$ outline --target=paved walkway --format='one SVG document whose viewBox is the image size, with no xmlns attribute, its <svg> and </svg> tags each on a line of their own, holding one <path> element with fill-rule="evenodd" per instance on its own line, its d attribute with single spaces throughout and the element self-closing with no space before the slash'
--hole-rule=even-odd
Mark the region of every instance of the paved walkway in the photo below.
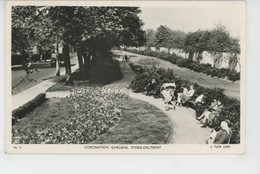
<svg viewBox="0 0 260 174">
<path fill-rule="evenodd" d="M 201 126 L 195 118 L 195 112 L 193 109 L 184 107 L 176 107 L 176 110 L 170 109 L 169 111 L 165 111 L 165 107 L 164 103 L 162 99 L 156 99 L 152 97 L 139 93 L 134 93 L 129 90 L 129 96 L 133 98 L 138 99 L 151 104 L 155 106 L 161 110 L 167 115 L 172 126 L 173 130 L 170 137 L 168 141 L 169 144 L 205 144 L 205 141 L 209 138 L 211 129 L 207 128 L 202 128 L 199 126 Z M 121 70 L 123 75 L 123 79 L 113 83 L 109 85 L 114 86 L 118 86 L 118 85 L 127 87 L 128 88 L 135 75 L 134 73 L 128 64 L 124 67 L 122 61 L 120 65 L 121 66 Z"/>
<path fill-rule="evenodd" d="M 66 71 L 62 71 L 61 70 L 60 75 L 62 75 L 54 79 L 49 79 L 42 82 L 36 85 L 21 92 L 17 94 L 12 96 L 12 110 L 13 110 L 23 105 L 37 96 L 38 94 L 43 93 L 50 87 L 57 83 L 59 81 L 64 78 L 65 72 Z M 77 70 L 78 69 L 78 65 L 75 65 L 71 67 L 71 71 L 73 72 Z M 47 96 L 48 98 L 48 93 Z M 64 95 L 63 93 L 62 95 Z"/>
</svg>

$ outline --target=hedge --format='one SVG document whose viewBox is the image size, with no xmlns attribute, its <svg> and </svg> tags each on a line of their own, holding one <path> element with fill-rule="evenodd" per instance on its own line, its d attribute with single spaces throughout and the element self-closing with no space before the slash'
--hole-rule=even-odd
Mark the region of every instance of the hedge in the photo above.
<svg viewBox="0 0 260 174">
<path fill-rule="evenodd" d="M 14 125 L 17 121 L 17 120 L 22 118 L 26 116 L 25 115 L 32 111 L 37 107 L 41 105 L 42 103 L 46 101 L 46 94 L 44 93 L 40 93 L 42 94 L 39 94 L 33 99 L 22 106 L 21 106 L 18 108 L 12 111 L 12 125 Z"/>
<path fill-rule="evenodd" d="M 222 68 L 220 69 L 212 67 L 210 64 L 207 64 L 195 62 L 187 59 L 185 59 L 173 53 L 174 54 L 168 54 L 170 53 L 152 51 L 147 49 L 145 50 L 133 50 L 127 49 L 127 51 L 143 55 L 154 57 L 167 61 L 171 62 L 171 63 L 175 64 L 180 67 L 185 67 L 197 72 L 201 72 L 205 74 L 209 75 L 213 77 L 223 78 L 227 78 L 228 80 L 235 81 L 240 80 L 240 72 L 232 71 L 228 70 L 230 69 Z"/>
<path fill-rule="evenodd" d="M 134 79 L 131 83 L 130 88 L 135 92 L 145 92 L 145 88 L 149 82 L 153 79 L 155 79 L 157 83 L 155 89 L 157 92 L 152 95 L 156 98 L 161 97 L 160 91 L 160 87 L 161 87 L 163 83 L 170 82 L 176 82 L 177 92 L 181 92 L 181 86 L 189 86 L 193 84 L 195 88 L 195 92 L 194 97 L 199 95 L 203 93 L 206 93 L 204 100 L 204 104 L 200 105 L 195 105 L 194 108 L 196 112 L 196 116 L 201 115 L 205 109 L 209 107 L 210 103 L 215 99 L 219 100 L 224 106 L 219 116 L 219 122 L 227 119 L 231 122 L 230 126 L 232 130 L 232 135 L 230 143 L 235 144 L 240 144 L 240 101 L 236 99 L 230 98 L 223 94 L 224 90 L 220 88 L 206 88 L 201 86 L 196 83 L 192 83 L 188 80 L 183 79 L 175 75 L 173 69 L 153 68 L 150 69 L 143 69 L 143 71 L 137 73 Z M 136 68 L 132 64 L 131 67 Z"/>
</svg>

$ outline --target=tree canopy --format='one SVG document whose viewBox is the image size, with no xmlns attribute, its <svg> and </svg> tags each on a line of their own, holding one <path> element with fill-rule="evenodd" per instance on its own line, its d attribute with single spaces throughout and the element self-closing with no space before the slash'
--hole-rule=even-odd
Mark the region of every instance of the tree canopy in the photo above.
<svg viewBox="0 0 260 174">
<path fill-rule="evenodd" d="M 141 28 L 143 24 L 138 15 L 141 12 L 139 8 L 135 7 L 120 7 L 72 6 L 14 6 L 12 9 L 12 52 L 28 52 L 35 46 L 40 49 L 45 51 L 52 48 L 56 43 L 72 46 L 79 52 L 78 56 L 81 71 L 89 69 L 90 57 L 94 60 L 104 57 L 112 47 L 121 45 L 132 46 L 142 46 L 145 42 L 145 33 Z M 80 61 L 83 57 L 84 61 Z"/>
</svg>

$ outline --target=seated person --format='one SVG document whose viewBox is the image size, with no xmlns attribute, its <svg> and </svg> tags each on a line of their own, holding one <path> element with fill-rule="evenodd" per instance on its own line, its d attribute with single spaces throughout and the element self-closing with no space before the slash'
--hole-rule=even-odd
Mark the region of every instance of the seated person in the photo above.
<svg viewBox="0 0 260 174">
<path fill-rule="evenodd" d="M 222 103 L 220 101 L 214 100 L 211 104 L 208 110 L 205 110 L 201 116 L 196 119 L 199 120 L 200 120 L 203 125 L 201 127 L 205 128 L 205 127 L 209 126 L 210 127 L 214 127 L 214 120 L 219 114 L 222 108 Z"/>
<path fill-rule="evenodd" d="M 190 87 L 190 90 L 187 90 L 187 88 L 183 88 L 183 93 L 178 93 L 178 97 L 176 105 L 180 105 L 184 104 L 187 100 L 191 99 L 191 98 L 193 95 L 195 91 L 194 92 L 194 87 L 192 84 Z"/>
<path fill-rule="evenodd" d="M 161 88 L 161 94 L 162 94 L 164 98 L 164 102 L 166 106 L 165 105 L 166 112 L 169 108 L 169 104 L 172 104 L 173 106 L 174 94 L 176 87 L 175 83 L 164 83 Z M 175 110 L 175 105 L 174 108 Z"/>
<path fill-rule="evenodd" d="M 153 80 L 149 83 L 148 84 L 146 88 L 146 95 L 150 96 L 153 90 L 154 91 L 155 90 L 156 82 L 156 80 L 155 79 L 151 79 Z"/>
<path fill-rule="evenodd" d="M 213 142 L 213 144 L 224 144 L 228 143 L 228 141 L 230 137 L 230 131 L 231 133 L 229 126 L 228 128 L 228 123 L 226 121 L 222 121 L 220 125 L 220 129 L 217 133 L 215 138 Z"/>
<path fill-rule="evenodd" d="M 210 137 L 206 142 L 206 144 L 212 144 L 215 140 L 217 134 L 220 130 L 220 126 L 215 126 L 213 130 L 212 129 Z"/>
<path fill-rule="evenodd" d="M 195 100 L 194 104 L 199 104 L 203 103 L 203 101 L 205 94 L 203 92 L 202 94 L 198 96 Z"/>
</svg>

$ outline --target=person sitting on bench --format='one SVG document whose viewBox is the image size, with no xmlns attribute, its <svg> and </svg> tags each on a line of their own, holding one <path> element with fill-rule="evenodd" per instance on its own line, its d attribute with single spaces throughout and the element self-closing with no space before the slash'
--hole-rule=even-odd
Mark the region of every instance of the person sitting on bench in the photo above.
<svg viewBox="0 0 260 174">
<path fill-rule="evenodd" d="M 153 91 L 155 91 L 156 84 L 156 80 L 155 79 L 151 79 L 153 80 L 149 83 L 148 84 L 146 88 L 146 95 L 149 96 L 150 96 Z"/>
<path fill-rule="evenodd" d="M 173 109 L 175 109 L 175 105 L 173 103 L 174 99 L 174 95 L 176 87 L 176 84 L 174 83 L 164 83 L 161 88 L 161 93 L 163 96 L 164 97 L 165 109 L 167 111 L 169 110 L 169 106 L 170 104 L 173 105 Z"/>
<path fill-rule="evenodd" d="M 221 102 L 216 100 L 215 98 L 207 110 L 205 110 L 201 116 L 196 119 L 199 120 L 203 125 L 200 127 L 204 128 L 208 126 L 213 127 L 214 127 L 214 121 L 215 117 L 219 114 L 222 108 L 222 104 Z"/>
<path fill-rule="evenodd" d="M 202 94 L 198 96 L 195 100 L 194 104 L 202 104 L 204 101 L 203 102 L 205 94 L 206 93 L 202 93 Z"/>
<path fill-rule="evenodd" d="M 184 87 L 183 89 L 183 93 L 178 93 L 178 97 L 176 105 L 178 105 L 182 106 L 182 104 L 183 104 L 187 101 L 191 99 L 191 98 L 194 94 L 195 90 L 194 92 L 194 87 L 195 86 L 191 85 L 189 90 L 186 90 L 188 89 Z"/>
<path fill-rule="evenodd" d="M 228 142 L 231 137 L 231 131 L 229 127 L 227 122 L 226 121 L 222 121 L 220 125 L 220 129 L 221 128 L 217 133 L 213 142 L 213 144 L 225 144 L 230 143 Z M 208 142 L 209 144 L 211 143 L 209 142 Z"/>
</svg>

